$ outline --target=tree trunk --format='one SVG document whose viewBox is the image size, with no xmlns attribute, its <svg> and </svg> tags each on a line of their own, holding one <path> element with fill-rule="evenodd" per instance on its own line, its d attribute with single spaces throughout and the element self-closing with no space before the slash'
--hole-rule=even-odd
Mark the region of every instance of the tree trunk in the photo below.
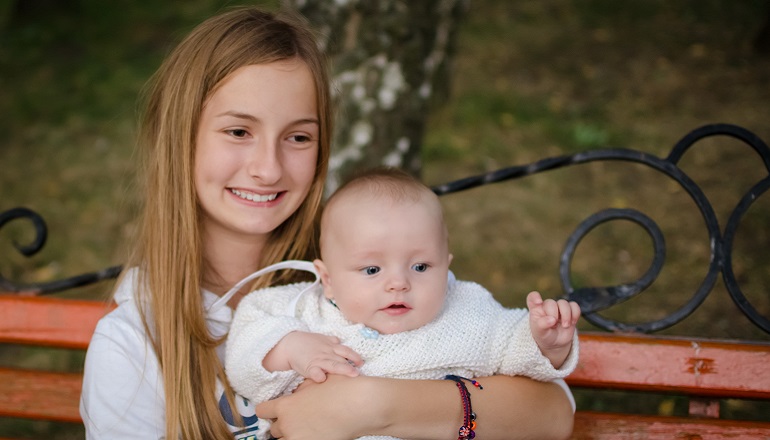
<svg viewBox="0 0 770 440">
<path fill-rule="evenodd" d="M 322 35 L 321 45 L 331 59 L 337 114 L 328 190 L 333 191 L 344 178 L 358 169 L 381 165 L 398 166 L 419 177 L 421 166 L 421 144 L 431 104 L 445 98 L 448 92 L 448 67 L 458 23 L 467 8 L 465 0 L 424 0 L 416 1 L 394 0 L 283 0 L 284 5 L 294 8 L 304 15 Z"/>
</svg>

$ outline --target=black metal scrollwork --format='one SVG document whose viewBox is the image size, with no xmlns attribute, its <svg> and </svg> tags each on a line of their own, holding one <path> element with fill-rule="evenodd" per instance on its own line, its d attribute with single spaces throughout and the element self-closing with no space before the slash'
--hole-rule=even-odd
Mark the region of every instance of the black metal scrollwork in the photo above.
<svg viewBox="0 0 770 440">
<path fill-rule="evenodd" d="M 91 284 L 108 279 L 116 278 L 122 270 L 122 266 L 114 266 L 100 271 L 83 274 L 60 280 L 42 283 L 33 283 L 27 284 L 10 282 L 0 273 L 0 291 L 11 292 L 23 292 L 40 295 L 53 293 Z M 27 257 L 34 255 L 44 246 L 47 238 L 47 225 L 40 215 L 28 208 L 19 207 L 0 213 L 0 229 L 8 222 L 18 219 L 26 219 L 33 223 L 35 230 L 35 236 L 33 242 L 27 245 L 13 243 L 17 250 Z"/>
<path fill-rule="evenodd" d="M 606 309 L 630 298 L 649 287 L 657 277 L 663 266 L 666 254 L 664 235 L 654 221 L 639 211 L 631 209 L 606 209 L 589 217 L 581 223 L 569 238 L 562 253 L 560 263 L 560 277 L 567 298 L 574 299 L 580 304 L 582 312 L 591 320 L 594 312 Z M 654 254 L 653 260 L 648 270 L 640 279 L 633 283 L 616 286 L 585 288 L 574 289 L 569 282 L 570 278 L 569 273 L 571 262 L 580 240 L 599 224 L 618 219 L 626 219 L 641 225 L 648 233 L 653 240 Z M 600 323 L 591 321 L 595 324 L 600 325 Z"/>
<path fill-rule="evenodd" d="M 601 328 L 611 331 L 636 332 L 649 333 L 670 327 L 691 314 L 706 298 L 711 291 L 720 271 L 731 297 L 738 307 L 751 321 L 765 332 L 770 333 L 770 320 L 759 313 L 743 294 L 733 273 L 732 260 L 732 243 L 741 219 L 753 202 L 770 188 L 770 149 L 759 137 L 744 128 L 729 124 L 710 124 L 692 131 L 675 144 L 667 158 L 662 159 L 643 152 L 627 149 L 597 149 L 574 154 L 544 159 L 528 165 L 514 166 L 436 186 L 432 189 L 439 195 L 449 194 L 491 183 L 519 178 L 554 169 L 596 161 L 628 161 L 646 165 L 678 183 L 693 199 L 703 218 L 709 236 L 711 256 L 707 273 L 692 298 L 677 310 L 660 320 L 631 324 L 606 319 L 596 313 L 639 294 L 653 282 L 659 273 L 665 259 L 665 242 L 658 226 L 645 215 L 635 210 L 605 210 L 593 215 L 580 224 L 570 237 L 560 259 L 560 277 L 566 297 L 579 303 L 586 319 Z M 636 282 L 617 286 L 573 288 L 569 274 L 571 261 L 579 241 L 598 224 L 617 219 L 629 220 L 642 226 L 653 239 L 654 259 L 646 273 Z M 701 139 L 722 135 L 732 137 L 749 145 L 760 157 L 768 174 L 748 191 L 733 210 L 726 226 L 723 237 L 713 208 L 701 188 L 676 165 L 684 153 Z"/>
<path fill-rule="evenodd" d="M 608 209 L 592 215 L 580 224 L 569 238 L 560 258 L 560 277 L 566 298 L 577 301 L 584 312 L 584 317 L 595 325 L 609 331 L 654 332 L 671 326 L 688 316 L 703 302 L 712 289 L 720 271 L 731 297 L 742 312 L 757 326 L 770 334 L 770 319 L 760 314 L 741 291 L 732 268 L 732 251 L 733 241 L 741 220 L 754 201 L 770 189 L 770 148 L 757 136 L 744 128 L 729 124 L 710 124 L 692 131 L 678 141 L 665 159 L 632 149 L 599 149 L 544 159 L 527 165 L 513 166 L 432 187 L 436 194 L 443 195 L 466 190 L 487 184 L 520 178 L 555 169 L 597 161 L 630 161 L 648 166 L 676 182 L 689 194 L 702 215 L 710 242 L 711 256 L 707 273 L 691 299 L 677 310 L 660 320 L 631 324 L 606 319 L 596 313 L 637 295 L 651 285 L 661 271 L 666 253 L 664 237 L 656 223 L 641 212 L 631 209 Z M 704 193 L 692 179 L 676 165 L 686 151 L 701 139 L 722 135 L 732 137 L 749 145 L 760 157 L 768 174 L 751 188 L 741 199 L 732 212 L 722 235 L 714 210 Z M 570 276 L 570 266 L 578 244 L 598 224 L 614 220 L 628 220 L 640 226 L 652 237 L 654 252 L 653 262 L 641 278 L 632 283 L 614 286 L 573 288 Z M 0 276 L 0 290 L 14 292 L 52 293 L 117 277 L 123 268 L 116 266 L 99 271 L 52 282 L 36 284 L 16 284 Z M 36 233 L 33 243 L 26 245 L 15 244 L 17 250 L 28 257 L 40 250 L 46 241 L 47 233 L 45 222 L 37 213 L 25 208 L 15 208 L 0 214 L 0 228 L 11 220 L 25 218 L 33 223 Z"/>
</svg>

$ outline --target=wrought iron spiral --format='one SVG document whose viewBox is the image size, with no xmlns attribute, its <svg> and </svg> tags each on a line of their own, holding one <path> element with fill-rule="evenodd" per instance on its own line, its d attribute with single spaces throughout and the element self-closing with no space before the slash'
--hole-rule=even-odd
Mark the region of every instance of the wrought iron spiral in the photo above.
<svg viewBox="0 0 770 440">
<path fill-rule="evenodd" d="M 662 319 L 632 324 L 606 319 L 596 313 L 641 293 L 655 280 L 665 260 L 665 244 L 659 228 L 654 221 L 636 210 L 607 210 L 594 214 L 580 224 L 570 237 L 560 257 L 560 277 L 565 297 L 579 302 L 587 320 L 605 330 L 649 333 L 667 328 L 681 321 L 701 305 L 711 291 L 720 271 L 732 300 L 757 327 L 770 334 L 770 319 L 761 315 L 741 291 L 732 268 L 732 244 L 741 219 L 751 206 L 770 186 L 770 149 L 757 135 L 739 126 L 728 124 L 710 124 L 692 131 L 675 144 L 668 156 L 664 159 L 639 151 L 628 149 L 600 149 L 544 159 L 530 164 L 503 168 L 492 172 L 465 178 L 433 187 L 434 192 L 439 195 L 454 193 L 487 184 L 520 178 L 555 169 L 597 161 L 626 161 L 643 164 L 679 184 L 693 200 L 702 215 L 709 238 L 711 254 L 707 273 L 692 297 L 681 307 Z M 638 280 L 632 283 L 613 286 L 573 288 L 570 276 L 570 266 L 577 244 L 592 229 L 601 223 L 620 219 L 629 220 L 643 227 L 653 240 L 654 258 L 649 270 Z M 699 186 L 677 165 L 682 156 L 701 139 L 716 136 L 728 136 L 739 140 L 751 147 L 760 158 L 768 174 L 753 186 L 742 198 L 732 212 L 722 235 L 713 207 Z"/>
<path fill-rule="evenodd" d="M 0 291 L 11 292 L 22 292 L 36 294 L 49 294 L 95 283 L 100 281 L 117 277 L 121 270 L 121 266 L 114 266 L 95 272 L 82 274 L 59 280 L 41 283 L 16 283 L 8 280 L 0 273 Z M 43 248 L 48 236 L 46 223 L 40 215 L 28 208 L 19 207 L 0 213 L 0 228 L 10 221 L 21 219 L 26 219 L 33 224 L 35 231 L 35 236 L 32 243 L 25 245 L 14 243 L 14 247 L 25 256 L 29 257 L 34 255 Z"/>
</svg>

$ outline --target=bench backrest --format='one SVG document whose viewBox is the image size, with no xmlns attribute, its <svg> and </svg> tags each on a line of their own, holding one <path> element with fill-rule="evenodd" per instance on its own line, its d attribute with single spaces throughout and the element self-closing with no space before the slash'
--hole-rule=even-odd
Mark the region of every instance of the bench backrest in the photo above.
<svg viewBox="0 0 770 440">
<path fill-rule="evenodd" d="M 86 350 L 97 322 L 112 308 L 109 304 L 99 301 L 77 300 L 46 297 L 27 296 L 16 294 L 1 294 L 0 299 L 0 343 L 22 344 Z"/>
<path fill-rule="evenodd" d="M 98 320 L 113 307 L 104 302 L 2 294 L 0 298 L 0 343 L 86 350 Z M 0 368 L 0 416 L 80 423 L 81 419 L 78 410 L 79 397 L 82 384 L 82 373 L 44 371 L 16 368 Z"/>
<path fill-rule="evenodd" d="M 689 396 L 688 417 L 678 417 L 621 413 L 617 407 L 610 412 L 577 411 L 572 439 L 704 438 L 770 438 L 770 423 L 763 421 L 731 420 L 720 418 L 721 399 L 770 399 L 770 344 L 756 343 L 722 342 L 711 340 L 596 333 L 582 333 L 580 337 L 580 359 L 576 370 L 566 379 L 573 389 L 588 388 L 630 391 L 628 399 L 633 399 L 634 392 L 662 393 Z"/>
<path fill-rule="evenodd" d="M 571 386 L 580 387 L 672 393 L 703 397 L 726 398 L 770 399 L 770 344 L 760 343 L 719 342 L 711 340 L 595 333 L 580 334 L 580 355 L 578 367 L 567 380 Z"/>
</svg>

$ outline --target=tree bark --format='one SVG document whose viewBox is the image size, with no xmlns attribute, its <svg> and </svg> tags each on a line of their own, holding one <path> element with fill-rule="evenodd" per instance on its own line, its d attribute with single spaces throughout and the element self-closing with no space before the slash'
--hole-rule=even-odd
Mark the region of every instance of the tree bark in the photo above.
<svg viewBox="0 0 770 440">
<path fill-rule="evenodd" d="M 465 0 L 283 0 L 284 5 L 299 10 L 321 34 L 321 46 L 330 57 L 337 113 L 328 190 L 333 191 L 347 176 L 359 169 L 380 165 L 397 166 L 419 177 L 421 166 L 421 144 L 430 107 L 448 95 L 448 69 L 459 21 L 468 8 Z"/>
</svg>

